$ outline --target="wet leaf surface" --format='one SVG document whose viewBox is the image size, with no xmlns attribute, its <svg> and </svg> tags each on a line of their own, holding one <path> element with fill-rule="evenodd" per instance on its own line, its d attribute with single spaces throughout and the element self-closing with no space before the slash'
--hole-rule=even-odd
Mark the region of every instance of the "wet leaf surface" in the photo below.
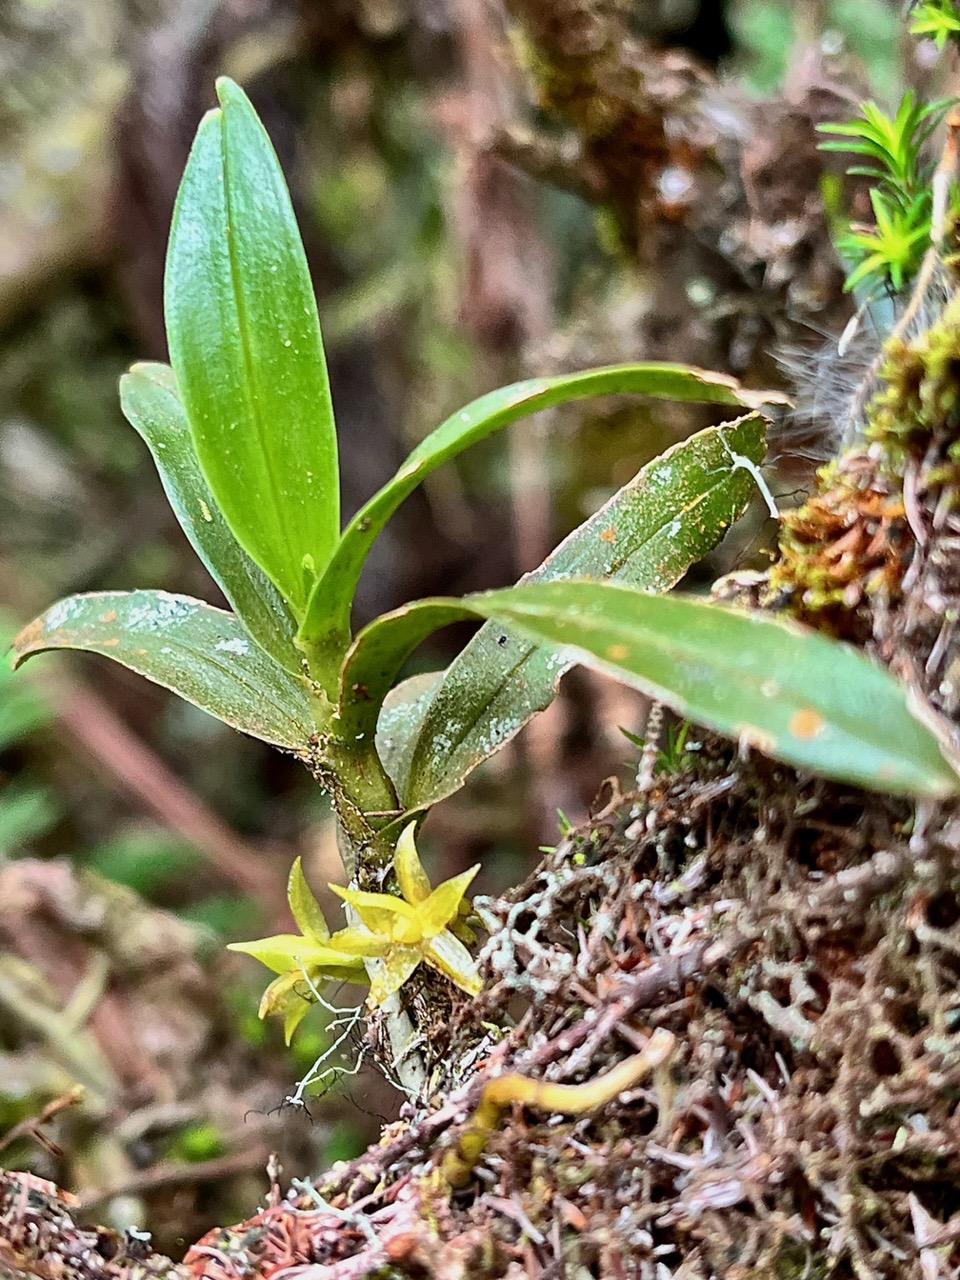
<svg viewBox="0 0 960 1280">
<path fill-rule="evenodd" d="M 161 479 L 165 494 L 188 540 L 258 644 L 296 676 L 302 674 L 302 657 L 294 642 L 297 623 L 282 595 L 263 571 L 239 545 L 220 510 L 202 473 L 172 369 L 160 363 L 136 364 L 120 383 L 121 402 L 125 415 L 149 447 Z"/>
<path fill-rule="evenodd" d="M 254 644 L 246 630 L 233 615 L 191 598 L 159 591 L 105 592 L 70 597 L 55 604 L 20 633 L 12 648 L 17 666 L 31 656 L 49 649 L 74 649 L 104 655 L 170 690 L 233 727 L 272 744 L 297 750 L 304 747 L 315 728 L 307 684 L 283 669 Z"/>
<path fill-rule="evenodd" d="M 738 611 L 693 597 L 651 595 L 615 583 L 575 581 L 533 584 L 472 597 L 465 601 L 539 641 L 565 647 L 576 660 L 631 684 L 698 724 L 742 740 L 771 757 L 822 776 L 888 793 L 938 797 L 960 790 L 960 780 L 942 755 L 935 735 L 910 712 L 905 692 L 889 672 L 852 647 L 771 615 Z"/>
<path fill-rule="evenodd" d="M 318 571 L 324 566 L 339 535 L 339 488 L 334 421 L 315 300 L 304 253 L 283 175 L 271 144 L 244 93 L 229 80 L 217 82 L 222 109 L 210 112 L 202 121 L 181 184 L 172 226 L 165 286 L 165 308 L 171 359 L 205 476 L 237 540 L 270 577 L 297 612 L 303 613 L 312 575 L 304 572 L 304 557 L 311 557 Z"/>
<path fill-rule="evenodd" d="M 628 393 L 656 399 L 717 404 L 755 409 L 766 403 L 784 403 L 781 393 L 750 391 L 726 375 L 682 365 L 655 363 L 612 366 L 552 377 L 528 379 L 484 394 L 444 421 L 412 452 L 396 475 L 351 519 L 324 575 L 318 580 L 305 625 L 305 635 L 311 639 L 324 632 L 348 636 L 352 601 L 363 565 L 376 538 L 396 509 L 433 470 L 477 442 L 521 418 L 558 405 L 597 396 Z"/>
<path fill-rule="evenodd" d="M 652 592 L 666 591 L 717 542 L 748 505 L 755 488 L 749 472 L 735 467 L 734 454 L 759 464 L 764 452 L 764 423 L 757 414 L 734 423 L 702 431 L 654 460 L 590 519 L 573 532 L 524 582 L 548 581 L 576 576 L 613 577 Z M 445 671 L 416 729 L 416 740 L 398 752 L 394 780 L 409 809 L 425 807 L 456 791 L 472 770 L 512 738 L 535 713 L 550 704 L 568 662 L 549 646 L 537 645 L 499 624 L 486 624 Z"/>
</svg>

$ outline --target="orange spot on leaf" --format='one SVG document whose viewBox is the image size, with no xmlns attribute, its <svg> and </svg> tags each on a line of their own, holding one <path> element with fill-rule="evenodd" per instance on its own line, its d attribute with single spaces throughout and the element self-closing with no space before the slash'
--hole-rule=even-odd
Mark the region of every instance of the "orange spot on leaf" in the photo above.
<svg viewBox="0 0 960 1280">
<path fill-rule="evenodd" d="M 37 618 L 22 629 L 13 642 L 13 648 L 17 651 L 23 651 L 33 648 L 42 637 L 44 631 L 42 618 Z"/>
<path fill-rule="evenodd" d="M 791 717 L 788 727 L 791 734 L 795 737 L 802 740 L 809 740 L 817 736 L 825 726 L 824 718 L 811 709 L 801 709 Z"/>
<path fill-rule="evenodd" d="M 115 610 L 111 610 L 101 616 L 101 621 L 105 623 L 109 623 L 117 619 L 117 614 Z"/>
<path fill-rule="evenodd" d="M 115 638 L 104 639 L 101 644 L 105 647 L 113 647 L 118 646 L 120 642 L 119 638 Z"/>
<path fill-rule="evenodd" d="M 611 543 L 615 541 L 616 534 L 616 530 L 614 526 L 611 526 L 600 532 L 600 539 L 607 543 Z"/>
<path fill-rule="evenodd" d="M 607 657 L 613 661 L 620 661 L 624 659 L 628 656 L 629 650 L 627 646 L 622 644 L 613 644 L 608 647 L 607 652 Z"/>
</svg>

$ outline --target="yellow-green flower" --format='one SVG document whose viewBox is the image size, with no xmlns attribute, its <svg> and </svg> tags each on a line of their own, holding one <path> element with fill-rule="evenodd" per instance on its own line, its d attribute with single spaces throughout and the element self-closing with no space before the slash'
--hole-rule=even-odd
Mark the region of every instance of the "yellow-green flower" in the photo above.
<svg viewBox="0 0 960 1280">
<path fill-rule="evenodd" d="M 329 886 L 355 910 L 362 926 L 340 931 L 331 941 L 348 938 L 348 945 L 357 947 L 357 953 L 382 959 L 372 979 L 368 1002 L 372 1008 L 381 1004 L 405 983 L 422 961 L 429 964 L 470 995 L 478 995 L 482 985 L 473 958 L 453 929 L 462 927 L 461 917 L 466 891 L 478 871 L 478 865 L 432 889 L 416 850 L 414 822 L 405 828 L 398 841 L 394 857 L 394 865 L 402 897 Z M 378 951 L 367 950 L 368 940 L 376 943 Z"/>
<path fill-rule="evenodd" d="M 307 886 L 299 857 L 294 863 L 288 886 L 288 900 L 300 934 L 281 934 L 256 941 L 230 944 L 229 949 L 250 954 L 279 975 L 264 991 L 259 1016 L 283 1015 L 287 1044 L 314 999 L 319 985 L 331 981 L 363 982 L 368 978 L 364 961 L 376 961 L 367 1003 L 375 1008 L 397 991 L 423 961 L 433 967 L 470 995 L 478 994 L 482 986 L 474 961 L 463 940 L 474 941 L 467 920 L 471 910 L 465 892 L 478 870 L 477 866 L 433 889 L 421 864 L 414 839 L 415 823 L 411 823 L 400 836 L 393 859 L 402 897 L 330 886 L 354 911 L 359 921 L 331 935 L 318 902 Z"/>
<path fill-rule="evenodd" d="M 343 948 L 331 937 L 321 909 L 306 883 L 299 857 L 291 869 L 288 885 L 288 900 L 300 934 L 281 934 L 250 942 L 230 944 L 228 949 L 249 954 L 279 975 L 266 989 L 261 1000 L 259 1014 L 262 1019 L 274 1013 L 283 1017 L 287 1044 L 314 999 L 310 984 L 317 988 L 328 981 L 363 982 L 366 977 L 362 957 Z"/>
</svg>

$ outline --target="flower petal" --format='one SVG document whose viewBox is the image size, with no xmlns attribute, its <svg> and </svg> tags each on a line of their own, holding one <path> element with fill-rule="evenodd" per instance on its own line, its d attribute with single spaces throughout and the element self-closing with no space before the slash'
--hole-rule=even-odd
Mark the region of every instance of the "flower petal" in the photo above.
<svg viewBox="0 0 960 1280">
<path fill-rule="evenodd" d="M 292 970 L 279 976 L 270 983 L 263 993 L 258 1010 L 258 1016 L 262 1019 L 281 1010 L 287 1004 L 290 994 L 296 983 L 302 980 L 302 976 L 298 970 Z"/>
<path fill-rule="evenodd" d="M 284 1018 L 284 1030 L 285 1044 L 289 1046 L 293 1036 L 300 1023 L 306 1015 L 309 1010 L 311 1002 L 301 998 L 297 1004 L 292 1004 L 287 1007 Z"/>
<path fill-rule="evenodd" d="M 253 941 L 228 944 L 228 949 L 250 955 L 278 974 L 285 974 L 291 970 L 300 973 L 300 965 L 309 970 L 315 968 L 323 969 L 330 968 L 356 968 L 356 956 L 339 952 L 330 946 L 314 942 L 300 935 L 292 934 L 283 934 Z"/>
<path fill-rule="evenodd" d="M 338 950 L 356 957 L 380 958 L 391 948 L 391 941 L 381 934 L 375 933 L 363 926 L 350 926 L 336 932 L 330 940 L 331 945 Z"/>
<path fill-rule="evenodd" d="M 319 943 L 325 943 L 329 940 L 330 932 L 319 904 L 308 885 L 302 867 L 302 859 L 297 857 L 291 869 L 288 884 L 288 900 L 296 923 L 305 937 Z"/>
<path fill-rule="evenodd" d="M 424 937 L 432 937 L 442 932 L 457 915 L 466 891 L 479 869 L 479 863 L 469 870 L 444 882 L 431 892 L 428 898 L 418 907 L 418 915 Z"/>
<path fill-rule="evenodd" d="M 420 947 L 398 946 L 391 949 L 378 968 L 372 979 L 367 1002 L 369 1007 L 374 1008 L 380 1005 L 400 988 L 414 972 L 423 958 Z"/>
<path fill-rule="evenodd" d="M 353 907 L 364 924 L 375 933 L 382 934 L 391 940 L 395 937 L 398 924 L 402 921 L 412 922 L 417 918 L 414 907 L 396 896 L 345 888 L 331 884 L 331 890 Z"/>
<path fill-rule="evenodd" d="M 431 885 L 420 860 L 415 841 L 416 822 L 412 822 L 406 826 L 398 839 L 394 856 L 394 865 L 402 894 L 408 903 L 415 905 L 427 899 L 431 892 Z"/>
<path fill-rule="evenodd" d="M 273 980 L 262 996 L 260 1003 L 260 1018 L 269 1018 L 270 1014 L 283 1014 L 283 1037 L 288 1044 L 314 1001 L 297 989 L 297 984 L 303 981 L 301 975 L 295 971 L 283 974 Z"/>
<path fill-rule="evenodd" d="M 444 931 L 428 943 L 425 958 L 427 962 L 460 988 L 472 996 L 478 995 L 482 989 L 482 982 L 474 960 L 467 948 L 448 931 Z"/>
</svg>

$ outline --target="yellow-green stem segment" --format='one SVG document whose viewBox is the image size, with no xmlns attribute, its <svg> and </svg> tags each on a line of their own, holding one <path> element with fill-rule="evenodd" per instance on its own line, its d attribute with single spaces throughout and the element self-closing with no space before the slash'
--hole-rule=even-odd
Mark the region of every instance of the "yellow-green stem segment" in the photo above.
<svg viewBox="0 0 960 1280">
<path fill-rule="evenodd" d="M 442 1176 L 451 1188 L 457 1189 L 466 1185 L 505 1109 L 514 1103 L 564 1115 L 578 1116 L 607 1104 L 623 1092 L 635 1086 L 645 1077 L 665 1064 L 675 1051 L 676 1037 L 666 1029 L 656 1029 L 643 1050 L 596 1078 L 578 1085 L 569 1085 L 539 1080 L 516 1073 L 496 1077 L 486 1084 L 477 1107 L 455 1147 L 445 1154 L 441 1167 Z"/>
</svg>

